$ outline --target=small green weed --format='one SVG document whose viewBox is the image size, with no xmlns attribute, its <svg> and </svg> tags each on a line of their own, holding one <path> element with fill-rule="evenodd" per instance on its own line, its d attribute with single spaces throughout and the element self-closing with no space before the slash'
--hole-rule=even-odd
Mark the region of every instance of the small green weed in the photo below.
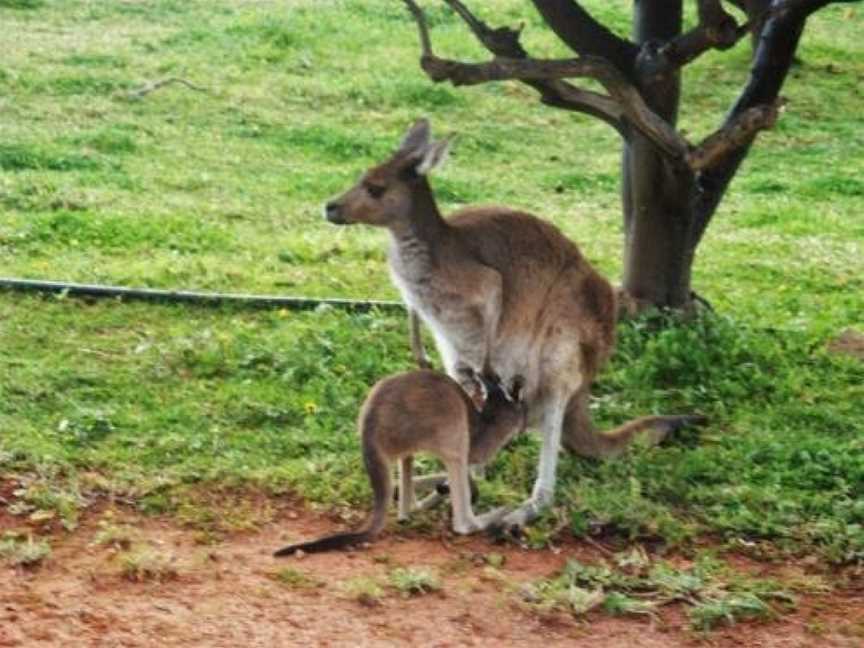
<svg viewBox="0 0 864 648">
<path fill-rule="evenodd" d="M 716 598 L 708 598 L 703 601 L 699 601 L 687 612 L 692 625 L 696 629 L 705 631 L 710 630 L 722 624 L 734 625 L 738 620 L 757 618 L 769 618 L 774 616 L 774 612 L 766 602 L 754 594 L 745 592 L 737 595 L 722 595 Z"/>
<path fill-rule="evenodd" d="M 341 582 L 341 589 L 348 597 L 367 607 L 374 607 L 380 604 L 385 595 L 385 591 L 381 584 L 376 579 L 369 577 L 355 577 Z"/>
<path fill-rule="evenodd" d="M 392 587 L 402 594 L 402 596 L 407 597 L 426 594 L 440 590 L 442 586 L 438 575 L 428 568 L 420 567 L 408 567 L 406 568 L 397 568 L 391 571 L 389 575 L 389 581 Z"/>
<path fill-rule="evenodd" d="M 6 509 L 13 515 L 26 515 L 33 521 L 45 521 L 57 516 L 65 529 L 71 530 L 77 527 L 79 514 L 87 502 L 80 492 L 76 483 L 66 480 L 55 471 L 48 468 L 45 472 L 20 477 L 21 485 L 11 493 L 16 498 Z"/>
<path fill-rule="evenodd" d="M 129 580 L 136 582 L 173 580 L 178 577 L 179 573 L 174 557 L 168 554 L 163 550 L 141 544 L 143 545 L 134 545 L 128 550 L 117 555 L 116 559 L 119 565 L 121 576 Z"/>
<path fill-rule="evenodd" d="M 121 155 L 130 154 L 136 152 L 138 148 L 135 140 L 127 130 L 114 127 L 100 130 L 73 139 L 75 143 L 92 149 L 106 155 Z"/>
<path fill-rule="evenodd" d="M 139 537 L 137 530 L 128 525 L 116 523 L 113 515 L 109 510 L 98 523 L 98 529 L 93 538 L 93 544 L 100 546 L 110 547 L 116 549 L 128 550 Z"/>
<path fill-rule="evenodd" d="M 0 143 L 0 170 L 9 171 L 39 170 L 48 171 L 82 171 L 95 170 L 101 167 L 100 162 L 92 157 L 74 153 L 63 153 L 34 145 Z"/>
<path fill-rule="evenodd" d="M 232 533 L 255 530 L 273 519 L 273 509 L 270 500 L 241 493 L 231 493 L 211 491 L 201 487 L 192 486 L 184 488 L 175 488 L 172 494 L 170 509 L 181 523 L 206 535 L 201 537 L 217 538 Z"/>
<path fill-rule="evenodd" d="M 633 551 L 616 555 L 614 564 L 601 563 L 590 566 L 571 559 L 559 576 L 526 584 L 520 591 L 520 597 L 529 607 L 542 613 L 562 609 L 578 616 L 600 608 L 608 613 L 618 615 L 653 615 L 657 606 L 679 601 L 688 607 L 688 614 L 694 629 L 709 630 L 722 623 L 732 624 L 741 619 L 773 617 L 781 610 L 794 606 L 793 596 L 774 581 L 745 577 L 735 573 L 713 559 L 703 559 L 691 567 L 679 568 L 665 562 L 652 563 L 644 552 Z"/>
<path fill-rule="evenodd" d="M 25 540 L 13 538 L 0 538 L 0 560 L 1 560 L 12 566 L 29 567 L 39 564 L 51 554 L 51 548 L 49 542 L 42 540 L 34 540 L 32 535 Z"/>
<path fill-rule="evenodd" d="M 322 582 L 296 569 L 290 567 L 286 567 L 267 575 L 273 580 L 288 588 L 301 590 L 317 588 L 323 586 Z"/>
</svg>

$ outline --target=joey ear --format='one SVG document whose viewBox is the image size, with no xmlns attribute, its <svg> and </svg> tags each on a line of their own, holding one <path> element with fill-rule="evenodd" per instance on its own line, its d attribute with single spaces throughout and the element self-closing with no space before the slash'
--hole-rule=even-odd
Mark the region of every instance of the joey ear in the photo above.
<svg viewBox="0 0 864 648">
<path fill-rule="evenodd" d="M 451 142 L 451 138 L 447 137 L 439 141 L 428 144 L 422 154 L 422 156 L 416 168 L 417 175 L 426 175 L 445 161 L 449 152 Z"/>
<path fill-rule="evenodd" d="M 422 118 L 415 122 L 412 126 L 406 133 L 400 145 L 398 152 L 405 154 L 414 154 L 421 155 L 429 144 L 430 138 L 430 125 L 428 119 Z"/>
</svg>

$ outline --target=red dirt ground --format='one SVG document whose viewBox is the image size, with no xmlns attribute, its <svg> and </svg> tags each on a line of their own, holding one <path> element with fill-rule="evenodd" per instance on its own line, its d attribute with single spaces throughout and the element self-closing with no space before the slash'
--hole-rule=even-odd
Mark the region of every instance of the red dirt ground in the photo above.
<svg viewBox="0 0 864 648">
<path fill-rule="evenodd" d="M 272 550 L 288 542 L 332 531 L 337 524 L 300 507 L 279 508 L 271 521 L 252 532 L 230 534 L 215 544 L 200 545 L 202 533 L 183 527 L 173 520 L 143 517 L 125 509 L 112 509 L 112 524 L 135 526 L 138 541 L 171 558 L 176 574 L 167 579 L 133 582 L 122 575 L 116 549 L 93 543 L 106 510 L 90 512 L 74 533 L 52 532 L 52 556 L 42 565 L 28 570 L 0 565 L 0 646 L 136 646 L 233 647 L 272 646 L 569 646 L 646 648 L 694 645 L 756 647 L 864 646 L 864 588 L 801 600 L 797 611 L 770 622 L 748 622 L 702 635 L 689 631 L 683 610 L 675 606 L 663 607 L 657 620 L 611 617 L 598 612 L 578 620 L 567 614 L 543 616 L 521 607 L 514 589 L 517 583 L 556 573 L 570 556 L 589 561 L 603 557 L 600 548 L 574 542 L 557 551 L 531 551 L 512 546 L 495 546 L 485 538 L 409 537 L 391 532 L 367 550 L 277 559 L 271 557 Z M 362 604 L 344 591 L 345 580 L 368 576 L 386 583 L 386 576 L 395 566 L 431 566 L 441 575 L 443 591 L 405 599 L 391 590 L 377 602 Z M 290 586 L 273 578 L 274 573 L 290 566 L 317 583 L 310 587 Z M 498 577 L 481 559 L 492 552 L 505 556 Z M 20 520 L 5 513 L 0 501 L 0 530 L 23 526 Z M 740 560 L 749 571 L 765 571 L 761 564 Z"/>
</svg>

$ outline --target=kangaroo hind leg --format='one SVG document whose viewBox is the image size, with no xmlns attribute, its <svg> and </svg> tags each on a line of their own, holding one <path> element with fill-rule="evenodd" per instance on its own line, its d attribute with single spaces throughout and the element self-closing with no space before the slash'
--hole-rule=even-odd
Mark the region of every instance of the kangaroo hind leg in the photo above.
<svg viewBox="0 0 864 648">
<path fill-rule="evenodd" d="M 481 515 L 475 515 L 472 506 L 472 486 L 469 474 L 467 460 L 459 460 L 447 462 L 453 519 L 452 524 L 454 532 L 458 534 L 467 534 L 485 530 L 496 525 L 506 513 L 507 509 L 503 507 L 494 509 Z"/>
<path fill-rule="evenodd" d="M 557 469 L 564 416 L 569 398 L 563 397 L 550 398 L 545 407 L 540 424 L 541 432 L 541 447 L 538 465 L 538 472 L 531 497 L 520 506 L 502 518 L 502 525 L 505 529 L 515 532 L 540 516 L 543 511 L 553 503 L 555 490 Z"/>
</svg>

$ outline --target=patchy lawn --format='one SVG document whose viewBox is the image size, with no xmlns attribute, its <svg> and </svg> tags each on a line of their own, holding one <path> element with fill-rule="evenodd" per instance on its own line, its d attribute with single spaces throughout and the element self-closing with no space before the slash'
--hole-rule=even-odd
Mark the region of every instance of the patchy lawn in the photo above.
<svg viewBox="0 0 864 648">
<path fill-rule="evenodd" d="M 227 642 L 238 631 L 283 638 L 306 627 L 420 640 L 440 632 L 459 643 L 472 628 L 479 643 L 497 641 L 498 618 L 515 640 L 541 634 L 552 643 L 583 635 L 634 640 L 692 639 L 691 626 L 720 628 L 717 640 L 786 645 L 861 638 L 853 622 L 862 591 L 851 584 L 864 558 L 864 370 L 859 351 L 864 309 L 864 153 L 861 128 L 862 9 L 852 4 L 823 11 L 809 22 L 797 66 L 783 91 L 791 102 L 774 130 L 761 135 L 699 251 L 693 282 L 719 313 L 687 326 L 648 318 L 621 325 L 618 351 L 594 391 L 595 416 L 606 426 L 646 413 L 702 412 L 711 425 L 607 464 L 564 456 L 555 508 L 526 534 L 524 548 L 495 546 L 483 538 L 441 545 L 445 512 L 429 513 L 369 551 L 274 564 L 266 554 L 275 543 L 360 520 L 369 501 L 354 426 L 357 407 L 376 379 L 410 365 L 405 321 L 384 313 L 349 315 L 327 308 L 309 313 L 159 306 L 0 294 L 0 563 L 15 599 L 0 625 L 0 640 L 61 642 L 72 627 L 93 642 L 121 621 L 141 638 L 156 627 L 187 644 L 207 618 Z M 3 275 L 143 286 L 346 297 L 392 298 L 381 231 L 326 226 L 319 205 L 390 150 L 411 120 L 428 115 L 439 132 L 459 131 L 455 156 L 433 184 L 447 210 L 472 202 L 501 202 L 527 209 L 559 225 L 610 278 L 620 274 L 619 145 L 613 132 L 595 121 L 541 107 L 527 89 L 507 83 L 463 90 L 431 85 L 418 69 L 415 26 L 397 1 L 319 2 L 0 0 L 0 20 L 9 33 L 0 64 L 0 263 Z M 747 74 L 744 44 L 735 53 L 709 53 L 688 72 L 681 127 L 695 136 L 712 131 Z M 533 483 L 538 440 L 525 435 L 498 456 L 480 490 L 480 507 L 519 503 Z M 526 23 L 525 36 L 534 52 L 562 53 L 523 1 L 476 2 L 489 22 Z M 442 55 L 482 57 L 461 23 L 442 6 L 427 5 Z M 491 565 L 471 565 L 458 577 L 442 568 L 465 552 L 507 555 L 506 579 L 534 583 L 520 596 L 487 577 Z M 432 594 L 403 600 L 377 556 L 391 553 L 396 567 L 436 569 L 393 576 L 407 590 L 438 582 Z M 588 3 L 623 30 L 629 2 Z M 323 576 L 330 570 L 351 582 L 345 590 L 382 605 L 364 609 Z M 174 77 L 189 80 L 204 92 L 175 83 L 138 95 L 145 84 Z M 766 584 L 784 565 L 801 570 L 777 590 Z M 301 496 L 308 506 L 286 519 L 280 500 Z M 101 522 L 110 501 L 117 503 L 118 523 Z M 308 510 L 339 513 L 326 524 Z M 418 613 L 418 626 L 400 611 L 405 604 Z M 723 635 L 727 619 L 748 619 Z M 758 580 L 730 579 L 741 570 Z"/>
</svg>

